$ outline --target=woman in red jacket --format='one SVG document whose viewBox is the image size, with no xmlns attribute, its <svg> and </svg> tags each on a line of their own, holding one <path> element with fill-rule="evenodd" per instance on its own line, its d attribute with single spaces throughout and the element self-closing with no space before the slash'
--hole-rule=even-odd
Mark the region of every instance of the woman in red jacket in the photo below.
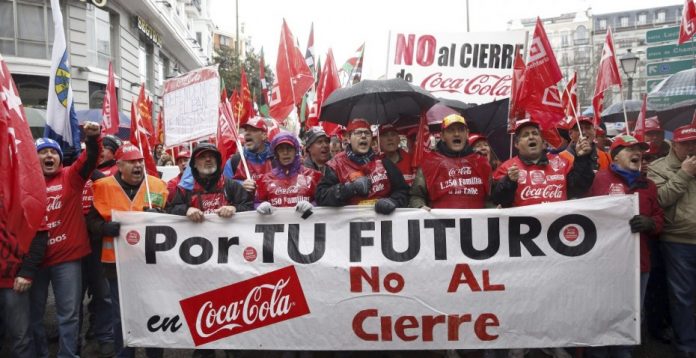
<svg viewBox="0 0 696 358">
<path fill-rule="evenodd" d="M 640 298 L 642 307 L 650 269 L 650 255 L 647 242 L 648 238 L 657 236 L 663 228 L 663 211 L 658 202 L 656 183 L 641 174 L 642 153 L 650 148 L 647 143 L 641 142 L 629 135 L 622 135 L 615 138 L 610 148 L 610 154 L 613 162 L 607 169 L 603 169 L 596 173 L 594 180 L 589 192 L 590 196 L 608 195 L 639 194 L 639 215 L 635 215 L 629 222 L 631 232 L 640 234 L 640 269 L 641 273 L 640 282 Z M 614 346 L 612 347 L 598 347 L 588 348 L 586 357 L 630 356 L 631 346 Z"/>
<path fill-rule="evenodd" d="M 315 194 L 318 183 L 322 176 L 320 172 L 303 166 L 299 142 L 293 134 L 286 132 L 282 132 L 275 136 L 271 143 L 271 150 L 274 155 L 272 170 L 261 177 L 258 183 L 256 199 L 260 203 L 257 208 L 257 212 L 264 214 L 271 214 L 274 207 L 294 207 L 305 218 L 311 215 L 312 204 L 315 200 Z"/>
</svg>

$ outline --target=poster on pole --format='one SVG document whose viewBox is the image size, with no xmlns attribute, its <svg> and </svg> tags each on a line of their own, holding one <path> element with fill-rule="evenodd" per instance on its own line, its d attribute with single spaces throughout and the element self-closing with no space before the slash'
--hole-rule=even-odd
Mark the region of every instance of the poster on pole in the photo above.
<svg viewBox="0 0 696 358">
<path fill-rule="evenodd" d="M 523 54 L 526 45 L 527 31 L 523 30 L 501 32 L 471 33 L 437 33 L 391 30 L 389 34 L 389 46 L 387 64 L 387 78 L 400 77 L 431 92 L 433 96 L 479 104 L 490 102 L 510 96 L 511 79 L 515 55 L 519 52 Z"/>
<path fill-rule="evenodd" d="M 464 210 L 444 209 L 397 209 L 392 215 L 377 215 L 371 207 L 319 208 L 305 221 L 293 208 L 282 208 L 267 216 L 252 212 L 238 213 L 228 219 L 209 214 L 203 223 L 193 223 L 183 216 L 136 212 L 115 212 L 114 220 L 121 223 L 121 236 L 115 240 L 124 341 L 129 346 L 218 349 L 304 350 L 422 350 L 631 345 L 639 343 L 639 236 L 630 232 L 629 219 L 638 212 L 637 195 L 599 197 L 505 209 Z"/>
<path fill-rule="evenodd" d="M 198 69 L 168 80 L 164 81 L 164 143 L 167 148 L 195 140 L 215 135 L 217 129 L 218 113 L 218 106 L 220 99 L 220 79 L 217 65 Z"/>
</svg>

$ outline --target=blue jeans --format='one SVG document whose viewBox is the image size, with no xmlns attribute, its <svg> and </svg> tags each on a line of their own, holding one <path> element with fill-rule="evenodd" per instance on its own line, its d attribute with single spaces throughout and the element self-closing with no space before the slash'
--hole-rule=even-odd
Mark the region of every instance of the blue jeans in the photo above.
<svg viewBox="0 0 696 358">
<path fill-rule="evenodd" d="M 676 350 L 683 352 L 696 352 L 696 320 L 693 315 L 696 307 L 696 245 L 665 242 L 661 242 L 661 248 L 666 268 L 667 279 L 669 290 L 670 311 L 675 338 Z"/>
<path fill-rule="evenodd" d="M 113 278 L 108 278 L 111 293 L 112 311 L 113 314 L 112 319 L 115 349 L 117 358 L 131 358 L 135 357 L 135 348 L 131 347 L 124 347 L 123 334 L 120 312 L 119 288 L 117 279 Z M 161 358 L 163 355 L 163 348 L 145 348 L 145 353 L 148 358 Z"/>
<path fill-rule="evenodd" d="M 31 326 L 37 357 L 48 357 L 48 345 L 43 321 L 45 312 L 49 283 L 52 285 L 55 298 L 56 314 L 58 323 L 59 343 L 58 358 L 77 357 L 79 332 L 79 314 L 82 296 L 81 283 L 81 260 L 76 260 L 42 268 L 38 271 L 31 288 Z"/>
<path fill-rule="evenodd" d="M 9 339 L 10 345 L 10 351 L 13 357 L 24 358 L 32 358 L 36 356 L 35 349 L 30 328 L 29 318 L 30 318 L 30 292 L 18 293 L 9 288 L 4 288 L 0 290 L 0 311 L 2 314 L 2 321 L 8 324 L 4 324 L 5 337 Z"/>
</svg>

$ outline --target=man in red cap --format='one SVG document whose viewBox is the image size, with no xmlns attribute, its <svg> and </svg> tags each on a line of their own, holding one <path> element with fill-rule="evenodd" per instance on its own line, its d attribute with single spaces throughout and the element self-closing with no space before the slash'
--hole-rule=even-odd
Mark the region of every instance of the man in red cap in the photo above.
<svg viewBox="0 0 696 358">
<path fill-rule="evenodd" d="M 177 152 L 175 158 L 176 164 L 180 170 L 180 173 L 175 177 L 171 179 L 167 182 L 168 198 L 168 202 L 172 202 L 171 201 L 176 193 L 176 189 L 186 168 L 189 164 L 189 161 L 191 157 L 191 153 L 187 150 L 184 149 Z"/>
<path fill-rule="evenodd" d="M 576 145 L 576 160 L 572 163 L 558 155 L 545 152 L 539 124 L 527 119 L 517 122 L 515 131 L 514 146 L 518 151 L 518 155 L 504 162 L 492 176 L 495 182 L 492 197 L 493 203 L 505 207 L 516 207 L 549 202 L 561 201 L 584 194 L 592 184 L 594 174 L 589 156 L 590 150 L 589 138 L 582 138 Z"/>
<path fill-rule="evenodd" d="M 450 114 L 443 119 L 441 126 L 442 130 L 441 139 L 436 146 L 436 150 L 425 153 L 421 167 L 417 171 L 416 177 L 412 185 L 409 206 L 417 208 L 460 208 L 479 209 L 485 207 L 485 203 L 490 193 L 490 186 L 491 168 L 486 158 L 473 150 L 468 144 L 468 128 L 465 118 L 457 114 Z"/>
<path fill-rule="evenodd" d="M 657 189 L 653 181 L 644 177 L 641 172 L 642 154 L 649 148 L 648 144 L 628 135 L 616 136 L 609 150 L 613 161 L 609 169 L 603 169 L 596 173 L 590 192 L 590 196 L 631 194 L 639 193 L 639 214 L 632 217 L 629 222 L 631 232 L 640 234 L 640 300 L 642 309 L 650 267 L 650 254 L 648 246 L 648 237 L 660 234 L 663 224 L 663 211 L 658 202 Z M 609 347 L 593 347 L 587 348 L 586 357 L 630 357 L 633 348 L 629 346 L 613 346 Z"/>
<path fill-rule="evenodd" d="M 402 149 L 400 147 L 401 138 L 396 128 L 390 124 L 384 124 L 379 127 L 379 138 L 380 150 L 384 158 L 389 160 L 396 165 L 403 175 L 405 180 L 409 186 L 415 178 L 415 172 L 411 165 L 411 157 L 409 153 Z"/>
<path fill-rule="evenodd" d="M 372 135 L 370 125 L 364 118 L 352 119 L 347 128 L 347 133 L 350 143 L 346 148 L 327 163 L 327 169 L 317 188 L 316 195 L 317 204 L 321 206 L 374 205 L 375 211 L 381 214 L 389 214 L 397 208 L 406 206 L 408 199 L 408 186 L 398 168 L 391 161 L 380 159 L 371 147 Z"/>
<path fill-rule="evenodd" d="M 636 135 L 643 135 L 645 142 L 649 143 L 652 146 L 656 146 L 658 151 L 657 154 L 658 158 L 664 157 L 668 155 L 671 147 L 670 147 L 669 143 L 664 140 L 665 136 L 664 129 L 661 128 L 657 115 L 652 117 L 646 118 L 645 123 L 645 128 L 641 131 L 637 131 Z"/>
<path fill-rule="evenodd" d="M 578 130 L 578 121 L 580 124 L 580 128 L 582 132 L 582 136 L 588 138 L 591 146 L 591 151 L 589 155 L 592 161 L 594 171 L 608 168 L 611 162 L 609 154 L 602 150 L 595 142 L 595 137 L 596 133 L 593 119 L 586 116 L 578 116 L 578 120 L 573 123 L 569 133 L 571 140 L 566 149 L 560 153 L 561 156 L 572 164 L 576 156 L 576 145 L 580 140 L 581 136 L 580 130 Z"/>
<path fill-rule="evenodd" d="M 238 152 L 230 158 L 225 165 L 224 174 L 225 178 L 233 178 L 242 181 L 245 189 L 249 192 L 254 192 L 256 188 L 256 182 L 264 174 L 270 171 L 272 167 L 271 161 L 272 155 L 267 133 L 268 128 L 264 118 L 259 116 L 249 119 L 243 127 L 244 131 L 244 147 L 243 151 L 248 167 L 251 178 L 247 178 L 245 171 L 241 163 L 241 156 Z"/>
<path fill-rule="evenodd" d="M 693 357 L 696 353 L 696 319 L 693 314 L 696 304 L 696 126 L 686 125 L 676 129 L 673 133 L 672 148 L 667 156 L 654 161 L 648 169 L 648 177 L 654 181 L 658 189 L 658 200 L 665 212 L 665 223 L 660 238 L 660 247 L 666 267 L 672 325 L 675 336 L 674 342 L 678 357 Z"/>
<path fill-rule="evenodd" d="M 101 259 L 104 267 L 104 274 L 109 282 L 113 311 L 112 321 L 114 336 L 114 343 L 117 356 L 134 356 L 134 348 L 123 347 L 122 329 L 120 315 L 120 304 L 118 290 L 118 282 L 116 276 L 116 260 L 113 242 L 114 238 L 120 236 L 120 223 L 112 221 L 111 215 L 112 210 L 129 211 L 149 211 L 162 212 L 166 204 L 167 194 L 166 183 L 160 179 L 146 174 L 143 155 L 139 149 L 131 144 L 127 144 L 120 147 L 117 153 L 118 172 L 113 175 L 95 181 L 93 186 L 94 196 L 93 206 L 88 215 L 88 228 L 92 237 L 102 239 Z M 162 356 L 162 348 L 146 348 L 147 357 Z"/>
</svg>

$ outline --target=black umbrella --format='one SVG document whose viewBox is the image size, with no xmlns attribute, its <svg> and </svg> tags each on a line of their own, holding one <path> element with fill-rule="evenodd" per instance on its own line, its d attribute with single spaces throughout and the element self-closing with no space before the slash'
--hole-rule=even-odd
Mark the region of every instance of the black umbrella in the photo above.
<svg viewBox="0 0 696 358">
<path fill-rule="evenodd" d="M 640 112 L 642 105 L 642 100 L 627 100 L 623 101 L 619 101 L 612 104 L 602 111 L 601 115 L 601 119 L 605 122 L 623 122 L 624 120 L 623 107 L 625 102 L 626 110 L 626 116 L 629 121 L 636 120 Z M 648 116 L 654 115 L 654 111 L 648 106 Z"/>
<path fill-rule="evenodd" d="M 466 103 L 458 100 L 442 98 L 437 99 L 441 102 L 440 103 L 461 113 L 465 110 L 469 108 L 477 106 L 476 104 L 472 103 Z"/>
<path fill-rule="evenodd" d="M 666 108 L 666 109 L 656 112 L 662 128 L 666 130 L 672 131 L 681 126 L 691 123 L 693 117 L 696 110 L 696 99 L 691 99 L 674 104 Z"/>
<path fill-rule="evenodd" d="M 652 105 L 653 109 L 658 110 L 664 110 L 672 107 L 675 103 L 688 100 L 696 97 L 696 68 L 693 68 L 675 73 L 658 84 L 648 95 L 648 103 Z"/>
<path fill-rule="evenodd" d="M 491 147 L 500 160 L 504 161 L 510 157 L 510 136 L 507 132 L 507 122 L 509 102 L 509 98 L 499 100 L 469 108 L 462 111 L 462 113 L 466 119 L 469 129 L 471 133 L 479 133 L 486 136 Z"/>
<path fill-rule="evenodd" d="M 364 80 L 351 87 L 336 90 L 326 99 L 322 106 L 320 120 L 346 125 L 353 118 L 363 118 L 374 124 L 392 123 L 403 117 L 416 117 L 436 103 L 437 99 L 428 92 L 419 87 L 412 85 L 402 79 L 397 78 L 385 80 Z"/>
</svg>

